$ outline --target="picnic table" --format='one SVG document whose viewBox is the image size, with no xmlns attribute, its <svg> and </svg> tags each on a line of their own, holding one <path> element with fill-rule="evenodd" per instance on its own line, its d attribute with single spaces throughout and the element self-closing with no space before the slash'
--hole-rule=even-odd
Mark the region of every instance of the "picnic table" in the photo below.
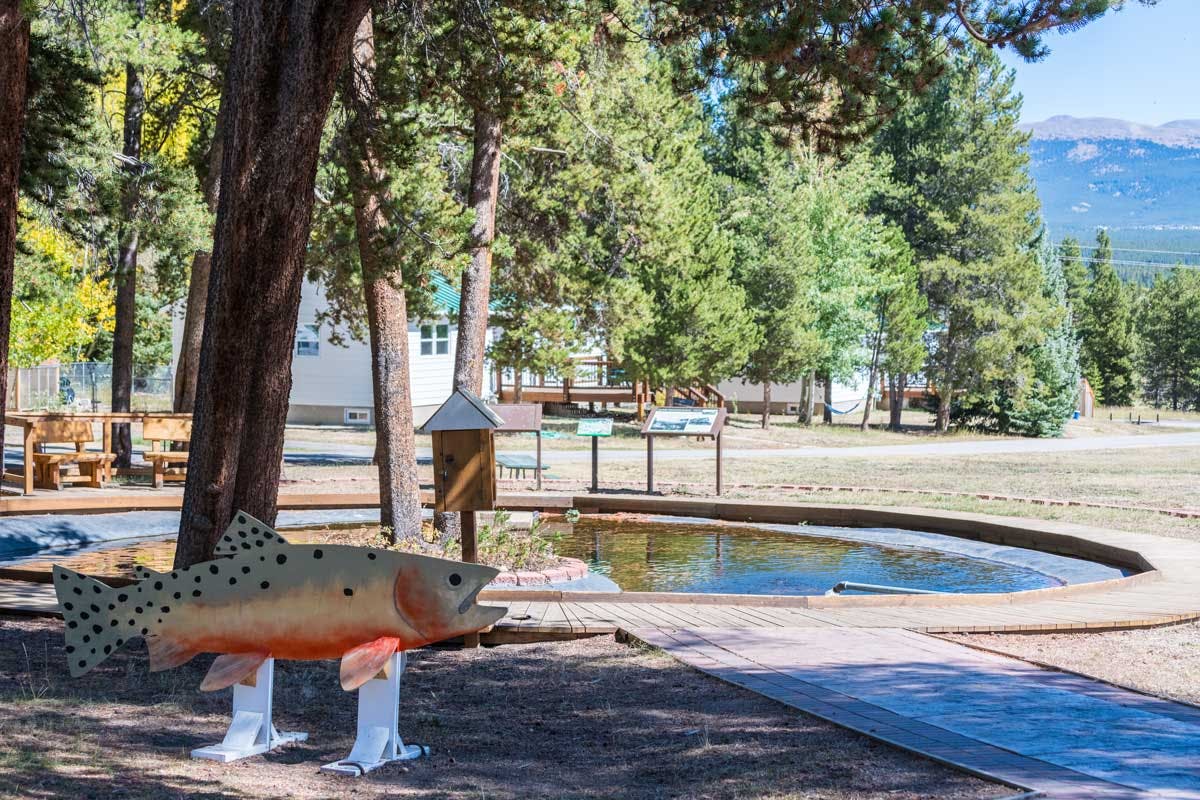
<svg viewBox="0 0 1200 800">
<path fill-rule="evenodd" d="M 146 417 L 191 419 L 191 414 L 160 413 L 154 412 L 89 412 L 77 413 L 55 412 L 20 412 L 6 414 L 6 424 L 22 427 L 23 433 L 23 475 L 4 472 L 3 477 L 7 480 L 20 480 L 24 495 L 33 494 L 35 477 L 34 456 L 36 445 L 36 432 L 39 424 L 49 422 L 77 422 L 100 423 L 102 427 L 102 438 L 101 453 L 112 454 L 112 425 L 117 424 L 143 422 Z M 107 466 L 105 470 L 111 470 L 111 466 Z"/>
<path fill-rule="evenodd" d="M 509 477 L 524 478 L 526 471 L 541 471 L 547 469 L 547 465 L 541 464 L 533 457 L 527 455 L 509 454 L 497 454 L 496 459 L 497 466 L 500 471 L 500 477 L 504 477 L 504 470 L 508 469 L 510 473 Z"/>
</svg>

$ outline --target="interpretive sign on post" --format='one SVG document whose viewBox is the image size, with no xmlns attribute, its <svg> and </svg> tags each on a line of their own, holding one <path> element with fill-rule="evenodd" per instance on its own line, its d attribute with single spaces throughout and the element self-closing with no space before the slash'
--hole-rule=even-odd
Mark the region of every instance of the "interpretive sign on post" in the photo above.
<svg viewBox="0 0 1200 800">
<path fill-rule="evenodd" d="M 716 495 L 722 494 L 722 433 L 727 414 L 725 408 L 659 407 L 652 409 L 641 431 L 647 442 L 647 493 L 654 493 L 654 466 L 653 457 L 654 437 L 659 436 L 691 436 L 713 438 L 716 444 Z"/>
<path fill-rule="evenodd" d="M 579 420 L 576 434 L 580 436 L 591 437 L 592 471 L 591 493 L 598 493 L 598 444 L 599 438 L 612 436 L 612 418 L 592 418 Z"/>
</svg>

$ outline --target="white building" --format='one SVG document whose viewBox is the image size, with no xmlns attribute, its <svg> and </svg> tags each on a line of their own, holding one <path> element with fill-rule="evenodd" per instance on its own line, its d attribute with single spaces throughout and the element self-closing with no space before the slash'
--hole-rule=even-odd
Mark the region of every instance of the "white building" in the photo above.
<svg viewBox="0 0 1200 800">
<path fill-rule="evenodd" d="M 342 346 L 330 342 L 330 330 L 318 322 L 318 314 L 327 304 L 318 284 L 306 281 L 303 287 L 292 361 L 292 381 L 288 423 L 371 426 L 375 423 L 370 349 L 368 343 L 349 340 Z M 436 320 L 411 321 L 408 328 L 411 390 L 416 424 L 420 425 L 450 395 L 452 388 L 457 326 L 450 322 L 449 314 L 458 312 L 458 294 L 446 283 L 440 281 L 435 290 L 436 302 L 447 313 Z M 176 315 L 173 333 L 174 361 L 177 365 L 183 325 L 182 315 Z"/>
</svg>

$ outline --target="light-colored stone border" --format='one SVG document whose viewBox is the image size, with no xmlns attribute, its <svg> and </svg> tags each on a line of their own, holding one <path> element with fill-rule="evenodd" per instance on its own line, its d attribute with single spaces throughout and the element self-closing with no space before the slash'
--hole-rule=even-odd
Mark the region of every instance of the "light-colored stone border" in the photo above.
<svg viewBox="0 0 1200 800">
<path fill-rule="evenodd" d="M 500 573 L 491 583 L 508 586 L 543 586 L 549 584 L 585 578 L 589 572 L 587 564 L 578 559 L 561 556 L 559 565 L 541 570 L 506 571 Z"/>
</svg>

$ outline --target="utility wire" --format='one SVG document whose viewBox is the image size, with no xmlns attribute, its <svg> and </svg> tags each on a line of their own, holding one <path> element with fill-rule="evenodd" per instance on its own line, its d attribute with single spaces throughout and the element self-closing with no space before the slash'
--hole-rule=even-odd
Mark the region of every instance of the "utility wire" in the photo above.
<svg viewBox="0 0 1200 800">
<path fill-rule="evenodd" d="M 1172 269 L 1176 267 L 1181 267 L 1187 269 L 1200 269 L 1200 264 L 1192 264 L 1160 262 L 1122 260 L 1108 260 L 1106 263 L 1114 265 L 1149 267 L 1168 269 Z M 1060 256 L 1062 260 L 1076 261 L 1090 263 L 1092 259 L 1083 257 L 1067 256 Z"/>
<path fill-rule="evenodd" d="M 1196 257 L 1200 257 L 1200 252 L 1164 250 L 1140 249 L 1133 248 L 1115 247 L 1110 246 L 1110 250 L 1116 251 L 1159 254 L 1179 255 Z M 1076 245 L 1082 250 L 1093 250 L 1100 249 L 1099 245 Z M 1057 246 L 1062 246 L 1060 242 Z"/>
</svg>

